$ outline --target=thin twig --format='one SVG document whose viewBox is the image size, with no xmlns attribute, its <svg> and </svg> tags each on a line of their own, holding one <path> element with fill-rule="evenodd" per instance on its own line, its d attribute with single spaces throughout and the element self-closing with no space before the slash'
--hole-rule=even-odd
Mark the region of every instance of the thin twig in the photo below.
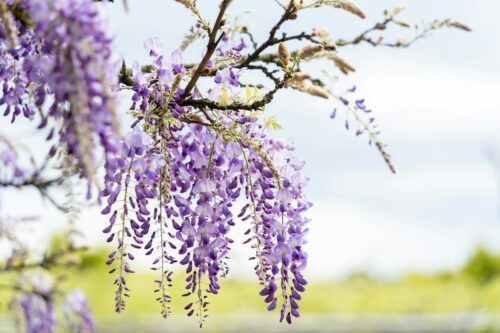
<svg viewBox="0 0 500 333">
<path fill-rule="evenodd" d="M 208 41 L 206 54 L 196 69 L 191 79 L 188 83 L 181 98 L 182 99 L 186 98 L 194 87 L 206 65 L 212 56 L 218 44 L 224 36 L 224 31 L 219 37 L 215 37 L 223 24 L 223 17 L 226 10 L 232 0 L 223 0 L 220 6 L 219 13 L 212 29 L 209 36 L 209 41 Z"/>
<path fill-rule="evenodd" d="M 291 18 L 293 14 L 297 14 L 296 13 L 295 1 L 291 0 L 285 10 L 279 21 L 274 25 L 270 32 L 267 40 L 258 47 L 255 51 L 245 58 L 246 59 L 237 66 L 239 68 L 243 68 L 247 66 L 258 58 L 261 53 L 265 51 L 268 47 L 272 46 L 278 43 L 276 38 L 276 34 L 283 24 L 285 22 Z"/>
</svg>

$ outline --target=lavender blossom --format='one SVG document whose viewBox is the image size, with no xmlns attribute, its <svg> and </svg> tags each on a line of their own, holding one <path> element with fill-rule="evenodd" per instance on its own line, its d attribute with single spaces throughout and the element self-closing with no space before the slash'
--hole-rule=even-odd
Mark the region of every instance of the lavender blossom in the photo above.
<svg viewBox="0 0 500 333">
<path fill-rule="evenodd" d="M 64 316 L 67 322 L 68 328 L 73 332 L 83 333 L 94 332 L 96 327 L 93 317 L 88 304 L 87 300 L 83 291 L 79 289 L 76 289 L 71 292 L 67 294 L 65 300 L 62 305 Z"/>
<path fill-rule="evenodd" d="M 33 23 L 34 29 L 17 21 L 19 46 L 15 48 L 9 48 L 6 42 L 7 38 L 4 25 L 0 24 L 0 80 L 2 84 L 2 93 L 0 97 L 0 105 L 5 105 L 4 116 L 12 115 L 12 123 L 21 113 L 27 118 L 34 118 L 36 109 L 48 104 L 49 112 L 39 117 L 40 127 L 45 127 L 51 120 L 64 119 L 59 129 L 59 137 L 69 155 L 74 157 L 81 174 L 94 182 L 97 146 L 102 147 L 105 155 L 115 152 L 117 147 L 115 116 L 115 96 L 114 91 L 117 87 L 118 63 L 113 55 L 112 46 L 112 38 L 108 36 L 104 20 L 95 3 L 90 0 L 66 0 L 46 1 L 36 0 L 34 1 L 22 1 L 19 6 L 28 13 Z"/>
<path fill-rule="evenodd" d="M 15 297 L 12 302 L 11 306 L 18 316 L 18 323 L 24 327 L 24 331 L 28 333 L 51 333 L 55 331 L 55 327 L 57 323 L 55 309 L 53 287 L 52 283 L 46 275 L 34 275 L 29 278 L 29 285 L 26 290 L 20 295 Z M 31 289 L 33 291 L 27 291 Z"/>
<path fill-rule="evenodd" d="M 104 22 L 94 2 L 89 0 L 58 0 L 53 2 L 41 1 L 31 1 L 30 6 L 30 14 L 36 25 L 34 30 L 42 44 L 42 53 L 37 57 L 31 57 L 25 66 L 27 71 L 37 73 L 39 82 L 44 82 L 54 97 L 54 102 L 50 107 L 50 115 L 57 118 L 62 117 L 65 122 L 60 134 L 69 154 L 75 157 L 82 174 L 92 180 L 95 174 L 95 147 L 98 141 L 106 154 L 117 151 L 116 126 L 114 117 L 115 101 L 113 90 L 117 88 L 118 62 L 113 56 L 112 39 L 108 36 Z"/>
</svg>

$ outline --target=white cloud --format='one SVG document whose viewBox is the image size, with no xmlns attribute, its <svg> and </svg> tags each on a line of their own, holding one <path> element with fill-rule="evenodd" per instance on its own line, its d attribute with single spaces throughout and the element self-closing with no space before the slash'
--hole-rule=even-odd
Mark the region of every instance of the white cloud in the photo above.
<svg viewBox="0 0 500 333">
<path fill-rule="evenodd" d="M 367 101 L 376 111 L 383 125 L 391 135 L 411 136 L 425 139 L 425 136 L 463 136 L 483 135 L 497 130 L 500 119 L 500 82 L 497 75 L 492 75 L 460 68 L 451 68 L 438 67 L 434 64 L 424 63 L 408 55 L 399 54 L 387 59 L 363 63 L 363 75 L 359 77 L 359 85 Z"/>
<path fill-rule="evenodd" d="M 488 244 L 498 244 L 500 240 L 495 226 L 483 223 L 454 225 L 453 223 L 441 224 L 430 224 L 408 217 L 403 220 L 397 217 L 372 211 L 363 210 L 349 203 L 338 202 L 334 204 L 320 201 L 311 212 L 313 219 L 308 247 L 310 254 L 310 273 L 324 277 L 338 277 L 354 271 L 374 272 L 387 276 L 393 276 L 407 270 L 434 271 L 459 266 L 477 243 L 483 241 Z"/>
<path fill-rule="evenodd" d="M 461 198 L 470 198 L 488 200 L 494 200 L 497 195 L 497 184 L 492 170 L 489 165 L 472 164 L 465 166 L 459 166 L 432 164 L 420 167 L 401 169 L 396 176 L 388 175 L 381 183 L 380 173 L 368 170 L 352 172 L 346 172 L 333 175 L 329 183 L 331 187 L 336 189 L 342 195 L 355 195 L 362 191 L 364 195 L 383 200 L 404 200 L 409 202 L 422 201 L 426 202 L 446 198 L 452 199 Z"/>
</svg>

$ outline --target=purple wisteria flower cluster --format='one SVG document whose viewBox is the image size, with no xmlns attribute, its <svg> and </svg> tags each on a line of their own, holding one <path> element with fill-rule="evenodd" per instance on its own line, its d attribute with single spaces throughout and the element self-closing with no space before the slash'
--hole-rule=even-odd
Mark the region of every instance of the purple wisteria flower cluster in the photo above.
<svg viewBox="0 0 500 333">
<path fill-rule="evenodd" d="M 381 132 L 377 124 L 373 115 L 372 109 L 365 104 L 365 99 L 354 97 L 358 87 L 354 86 L 337 95 L 332 93 L 332 97 L 336 100 L 336 105 L 330 115 L 330 119 L 335 119 L 339 109 L 345 113 L 344 125 L 346 130 L 350 130 L 353 125 L 356 128 L 355 135 L 358 136 L 364 135 L 368 136 L 368 144 L 370 145 L 374 144 L 377 148 L 384 159 L 387 165 L 394 174 L 396 171 L 395 167 L 392 162 L 391 157 L 387 150 L 387 145 L 382 142 L 379 137 Z"/>
<path fill-rule="evenodd" d="M 16 288 L 22 292 L 13 298 L 10 306 L 16 315 L 18 326 L 22 327 L 22 332 L 33 333 L 51 333 L 56 332 L 58 326 L 61 326 L 57 314 L 58 299 L 62 296 L 62 307 L 65 319 L 65 331 L 79 333 L 89 333 L 95 331 L 95 324 L 84 293 L 78 289 L 71 291 L 65 295 L 61 295 L 61 291 L 56 287 L 54 282 L 47 274 L 33 274 L 22 276 Z"/>
<path fill-rule="evenodd" d="M 247 220 L 254 226 L 247 231 L 257 262 L 256 273 L 262 284 L 269 310 L 273 310 L 281 302 L 281 319 L 290 322 L 292 316 L 299 316 L 298 301 L 306 283 L 301 273 L 308 260 L 303 248 L 307 219 L 302 214 L 312 205 L 304 197 L 302 190 L 308 180 L 300 173 L 303 163 L 291 155 L 292 145 L 281 140 L 269 139 L 263 134 L 263 125 L 248 112 L 228 111 L 225 115 L 211 110 L 204 112 L 190 106 L 185 107 L 180 102 L 185 91 L 182 87 L 189 70 L 182 65 L 182 54 L 175 50 L 168 58 L 161 54 L 161 42 L 156 38 L 151 38 L 144 43 L 152 62 L 145 73 L 136 63 L 132 72 L 133 78 L 131 111 L 135 118 L 132 131 L 126 134 L 117 153 L 106 163 L 106 186 L 100 196 L 106 201 L 102 213 L 109 216 L 109 225 L 102 231 L 108 235 L 107 241 L 116 243 L 116 249 L 109 254 L 108 265 L 112 266 L 110 272 L 116 276 L 116 310 L 120 312 L 125 309 L 125 299 L 130 293 L 126 283 L 126 276 L 134 271 L 131 264 L 140 248 L 152 259 L 152 268 L 159 273 L 156 292 L 165 318 L 171 313 L 169 288 L 172 284 L 172 264 L 177 263 L 183 266 L 187 275 L 186 282 L 187 314 L 197 316 L 201 326 L 207 314 L 208 294 L 217 294 L 221 288 L 219 280 L 229 273 L 228 255 L 234 241 L 230 233 L 232 227 Z M 214 85 L 205 94 L 219 100 L 239 95 L 242 90 L 238 83 L 240 70 L 229 66 L 217 69 L 221 61 L 226 62 L 227 51 L 221 51 L 211 58 L 209 66 L 215 70 Z M 235 56 L 244 46 L 226 41 Z M 197 90 L 195 98 L 201 99 L 204 94 Z"/>
<path fill-rule="evenodd" d="M 39 127 L 52 126 L 48 139 L 52 139 L 54 131 L 58 133 L 59 143 L 67 154 L 73 157 L 81 175 L 94 182 L 96 171 L 96 147 L 101 146 L 106 154 L 115 152 L 118 140 L 115 116 L 116 99 L 115 92 L 118 87 L 119 60 L 113 56 L 112 42 L 99 9 L 92 1 L 75 0 L 35 1 L 18 1 L 10 6 L 30 17 L 28 22 L 14 20 L 12 26 L 0 23 L 0 77 L 2 85 L 2 93 L 0 97 L 0 105 L 4 105 L 3 116 L 11 116 L 12 123 L 20 114 L 29 119 L 36 118 L 39 122 Z M 8 32 L 17 29 L 16 45 L 7 42 L 9 38 Z M 42 112 L 42 107 L 47 107 L 47 112 Z"/>
<path fill-rule="evenodd" d="M 79 289 L 76 289 L 68 293 L 67 293 L 62 305 L 63 311 L 67 326 L 71 332 L 75 332 L 88 333 L 94 331 L 96 327 L 94 319 L 90 310 L 88 302 L 85 295 L 83 291 Z"/>
<path fill-rule="evenodd" d="M 3 140 L 0 136 L 0 182 L 5 183 L 18 183 L 23 180 L 27 173 L 24 167 L 20 163 L 18 153 L 16 148 L 9 141 Z"/>
</svg>

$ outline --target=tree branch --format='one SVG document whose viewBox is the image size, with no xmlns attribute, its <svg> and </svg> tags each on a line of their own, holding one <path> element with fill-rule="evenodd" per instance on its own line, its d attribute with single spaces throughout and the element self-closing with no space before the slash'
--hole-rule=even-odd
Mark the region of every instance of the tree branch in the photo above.
<svg viewBox="0 0 500 333">
<path fill-rule="evenodd" d="M 220 110 L 248 110 L 248 111 L 261 109 L 272 101 L 276 92 L 284 87 L 287 80 L 291 77 L 291 73 L 286 73 L 283 79 L 276 85 L 274 89 L 270 91 L 261 99 L 250 104 L 242 103 L 233 103 L 225 105 L 216 102 L 212 100 L 206 99 L 194 99 L 190 98 L 180 102 L 179 104 L 183 106 L 191 106 L 199 108 L 206 108 Z"/>
<path fill-rule="evenodd" d="M 266 50 L 269 47 L 279 43 L 276 38 L 276 34 L 281 27 L 283 23 L 292 18 L 296 15 L 297 10 L 295 6 L 295 2 L 296 1 L 292 0 L 288 5 L 285 10 L 279 21 L 274 25 L 269 34 L 268 39 L 255 50 L 255 51 L 245 58 L 245 60 L 236 67 L 241 68 L 247 67 L 250 63 L 256 60 L 262 52 Z"/>
<path fill-rule="evenodd" d="M 35 262 L 23 262 L 16 264 L 8 264 L 1 266 L 0 273 L 4 273 L 16 271 L 22 271 L 28 269 L 35 269 L 37 268 L 50 269 L 51 267 L 65 265 L 72 265 L 79 264 L 70 258 L 67 260 L 63 260 L 65 256 L 78 253 L 88 249 L 85 247 L 76 247 L 72 245 L 65 248 L 62 248 L 50 254 L 45 254 L 41 261 Z"/>
<path fill-rule="evenodd" d="M 212 56 L 218 44 L 224 35 L 224 31 L 217 39 L 216 35 L 223 24 L 223 17 L 226 10 L 232 0 L 222 0 L 220 6 L 219 13 L 213 27 L 212 31 L 210 32 L 209 39 L 207 46 L 207 50 L 205 56 L 197 67 L 191 79 L 185 88 L 181 99 L 185 99 L 190 93 L 196 84 L 203 70 L 208 62 Z"/>
</svg>

